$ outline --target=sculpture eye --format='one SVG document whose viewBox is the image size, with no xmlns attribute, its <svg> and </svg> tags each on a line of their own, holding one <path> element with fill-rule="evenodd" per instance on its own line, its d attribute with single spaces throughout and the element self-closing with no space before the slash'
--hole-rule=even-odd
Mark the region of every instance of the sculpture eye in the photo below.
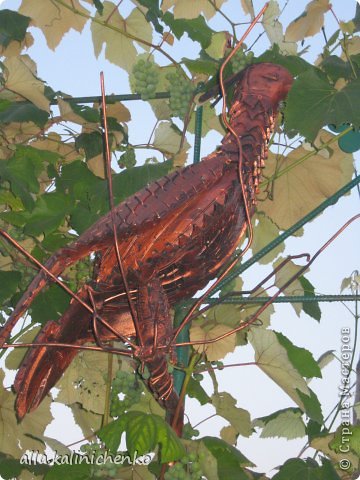
<svg viewBox="0 0 360 480">
<path fill-rule="evenodd" d="M 264 77 L 265 79 L 273 81 L 278 81 L 279 79 L 279 75 L 276 73 L 272 74 L 265 74 Z"/>
</svg>

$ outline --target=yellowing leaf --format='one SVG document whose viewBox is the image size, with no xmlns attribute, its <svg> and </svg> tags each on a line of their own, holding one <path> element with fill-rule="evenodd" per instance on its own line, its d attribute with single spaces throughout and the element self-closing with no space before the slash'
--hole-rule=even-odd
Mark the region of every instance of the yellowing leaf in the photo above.
<svg viewBox="0 0 360 480">
<path fill-rule="evenodd" d="M 50 110 L 50 103 L 44 94 L 44 83 L 36 77 L 27 64 L 29 57 L 26 55 L 19 57 L 9 57 L 3 62 L 7 70 L 5 76 L 5 88 L 14 92 L 29 100 L 38 107 L 49 112 Z"/>
<path fill-rule="evenodd" d="M 214 361 L 223 359 L 227 353 L 233 352 L 236 346 L 236 340 L 235 335 L 230 335 L 213 343 L 194 345 L 194 349 L 200 353 L 205 351 L 209 361 Z M 190 330 L 190 341 L 205 341 L 214 339 L 232 330 L 232 328 L 222 324 L 218 324 L 211 329 L 212 330 L 206 332 L 199 326 L 193 325 Z"/>
<path fill-rule="evenodd" d="M 347 60 L 347 56 L 356 55 L 360 53 L 360 36 L 354 36 L 354 37 L 347 40 L 346 45 L 346 55 L 344 51 L 341 54 L 341 58 L 345 61 Z"/>
<path fill-rule="evenodd" d="M 211 397 L 212 404 L 214 405 L 217 414 L 228 420 L 231 425 L 236 431 L 239 434 L 246 437 L 250 436 L 252 432 L 250 415 L 248 411 L 238 407 L 236 407 L 236 400 L 229 393 L 225 392 L 219 392 Z"/>
<path fill-rule="evenodd" d="M 284 41 L 283 27 L 278 18 L 280 14 L 280 9 L 277 0 L 270 0 L 269 5 L 267 9 L 264 14 L 262 23 L 269 39 L 272 45 L 275 44 L 279 46 L 281 53 L 291 55 L 296 55 L 297 51 L 297 46 L 295 42 Z"/>
<path fill-rule="evenodd" d="M 96 414 L 92 412 L 86 410 L 81 407 L 78 403 L 73 403 L 75 404 L 70 405 L 76 424 L 80 427 L 83 433 L 84 437 L 89 437 L 97 430 L 101 427 L 102 421 L 102 415 Z"/>
<path fill-rule="evenodd" d="M 33 45 L 34 41 L 33 37 L 30 32 L 27 32 L 23 41 L 19 42 L 15 40 L 11 41 L 9 45 L 5 48 L 2 44 L 0 47 L 0 55 L 3 56 L 7 57 L 14 56 L 18 56 L 20 55 L 22 50 L 26 48 L 27 49 L 29 48 Z"/>
<path fill-rule="evenodd" d="M 174 43 L 175 37 L 169 32 L 165 32 L 163 35 L 163 41 L 167 43 L 172 46 Z"/>
<path fill-rule="evenodd" d="M 60 389 L 60 393 L 55 400 L 70 405 L 74 403 L 80 403 L 84 409 L 94 413 L 103 414 L 105 405 L 105 380 L 104 376 L 107 371 L 107 355 L 100 352 L 88 352 L 84 351 L 79 353 L 56 386 Z"/>
<path fill-rule="evenodd" d="M 115 4 L 106 0 L 103 5 L 104 6 L 103 15 L 96 14 L 96 18 L 102 22 L 108 18 L 106 25 L 104 25 L 93 22 L 91 28 L 94 50 L 96 57 L 98 57 L 105 43 L 105 56 L 110 62 L 119 66 L 129 72 L 131 71 L 133 66 L 137 59 L 137 51 L 134 44 L 137 38 L 143 40 L 147 43 L 151 43 L 152 39 L 152 29 L 150 23 L 145 18 L 142 12 L 136 7 L 126 19 L 121 16 Z M 150 46 L 138 41 L 142 48 L 147 49 Z"/>
<path fill-rule="evenodd" d="M 170 123 L 172 122 L 162 121 L 158 126 L 155 131 L 155 133 L 153 145 L 161 151 L 165 153 L 175 154 L 179 151 L 180 147 L 181 139 L 181 133 L 174 124 Z M 186 140 L 181 150 L 187 150 L 191 147 Z"/>
<path fill-rule="evenodd" d="M 304 405 L 295 389 L 297 389 L 309 397 L 310 392 L 304 379 L 290 362 L 285 348 L 281 346 L 274 332 L 270 330 L 255 327 L 251 329 L 248 335 L 249 342 L 251 343 L 255 351 L 255 360 L 260 369 L 265 373 L 281 388 L 285 391 L 302 410 L 304 410 Z"/>
<path fill-rule="evenodd" d="M 90 13 L 83 7 L 78 0 L 63 0 L 71 9 L 66 8 L 56 1 L 42 0 L 23 0 L 19 10 L 20 13 L 32 18 L 32 24 L 41 29 L 46 39 L 48 47 L 53 50 L 58 46 L 65 33 L 72 29 L 81 32 L 88 19 L 70 10 L 74 8 L 79 12 L 86 15 Z"/>
<path fill-rule="evenodd" d="M 205 50 L 208 55 L 215 59 L 220 59 L 224 57 L 229 35 L 228 32 L 216 32 L 212 34 L 211 44 Z"/>
<path fill-rule="evenodd" d="M 165 12 L 174 6 L 174 18 L 183 18 L 190 19 L 197 18 L 200 14 L 204 14 L 204 15 L 208 20 L 216 14 L 216 10 L 208 0 L 163 0 L 161 6 L 162 11 Z M 216 0 L 214 2 L 219 9 L 226 0 Z"/>
<path fill-rule="evenodd" d="M 307 6 L 302 15 L 289 24 L 285 33 L 285 41 L 294 42 L 302 40 L 306 37 L 312 36 L 319 32 L 324 23 L 324 14 L 332 7 L 328 0 L 312 0 Z"/>
<path fill-rule="evenodd" d="M 238 434 L 236 429 L 231 425 L 230 425 L 223 427 L 220 432 L 220 437 L 229 444 L 232 445 L 236 445 L 237 439 Z"/>
<path fill-rule="evenodd" d="M 334 360 L 336 359 L 335 355 L 334 354 L 334 350 L 331 350 L 327 351 L 319 357 L 317 361 L 318 365 L 320 368 L 321 369 L 325 368 L 326 366 Z"/>
<path fill-rule="evenodd" d="M 1 371 L 0 378 L 0 409 L 1 413 L 0 420 L 0 451 L 4 453 L 18 458 L 24 453 L 26 449 L 43 451 L 44 447 L 41 443 L 30 437 L 29 434 L 35 437 L 41 437 L 46 427 L 51 421 L 53 417 L 50 412 L 50 397 L 46 397 L 35 412 L 26 415 L 20 424 L 17 421 L 14 408 L 15 396 L 12 392 L 2 387 L 4 375 Z"/>
<path fill-rule="evenodd" d="M 88 160 L 87 159 L 87 163 L 89 170 L 97 176 L 104 179 L 106 178 L 105 171 L 104 159 L 103 154 L 100 154 Z"/>
<path fill-rule="evenodd" d="M 241 0 L 241 4 L 245 14 L 250 14 L 252 19 L 254 19 L 255 16 L 253 4 L 252 0 Z"/>
<path fill-rule="evenodd" d="M 272 241 L 279 235 L 279 230 L 277 226 L 273 223 L 269 217 L 258 212 L 253 218 L 254 227 L 253 228 L 253 241 L 251 246 L 253 254 L 255 254 Z M 276 257 L 279 253 L 283 251 L 285 247 L 284 243 L 282 243 L 258 261 L 261 264 L 267 264 Z"/>
<path fill-rule="evenodd" d="M 60 98 L 58 98 L 58 104 L 61 116 L 64 121 L 67 121 L 75 123 L 82 125 L 86 123 L 86 120 L 82 117 L 74 112 L 69 102 L 64 100 Z"/>
<path fill-rule="evenodd" d="M 351 472 L 353 468 L 356 469 L 359 464 L 359 457 L 351 451 L 344 453 L 340 452 L 336 452 L 332 449 L 330 447 L 331 442 L 334 441 L 336 435 L 334 433 L 330 433 L 330 434 L 320 437 L 312 439 L 310 443 L 311 447 L 322 452 L 330 458 L 335 464 L 339 464 L 345 458 L 349 463 L 349 468 Z"/>
<path fill-rule="evenodd" d="M 19 367 L 24 357 L 28 350 L 29 349 L 23 348 L 14 348 L 6 357 L 5 364 L 7 369 L 13 370 L 17 370 Z M 36 327 L 17 338 L 17 343 L 31 343 L 39 331 L 41 327 Z"/>
<path fill-rule="evenodd" d="M 225 133 L 225 131 L 216 112 L 214 108 L 210 107 L 209 102 L 203 105 L 202 122 L 202 132 L 201 134 L 203 138 L 209 131 L 214 130 L 221 134 L 223 136 Z M 193 115 L 189 123 L 188 128 L 188 132 L 194 133 L 195 129 L 195 115 Z"/>
<path fill-rule="evenodd" d="M 68 143 L 64 143 L 61 138 L 59 134 L 55 132 L 50 132 L 46 138 L 40 139 L 32 142 L 32 146 L 38 149 L 52 151 L 60 154 L 64 159 L 67 163 L 75 160 L 81 157 L 75 147 L 75 144 L 70 142 Z"/>
<path fill-rule="evenodd" d="M 287 229 L 329 197 L 345 184 L 350 181 L 353 173 L 353 155 L 342 152 L 336 142 L 326 149 L 331 153 L 328 159 L 318 154 L 312 156 L 275 180 L 273 190 L 273 198 L 259 203 L 258 210 L 265 212 L 282 230 Z M 294 164 L 309 153 L 301 146 L 294 150 L 285 158 L 279 160 L 278 170 L 281 170 Z M 270 152 L 266 165 L 264 175 L 269 178 L 274 174 L 277 162 L 275 155 Z M 324 144 L 334 137 L 331 133 L 321 130 L 318 144 Z"/>
<path fill-rule="evenodd" d="M 301 266 L 296 265 L 293 261 L 288 261 L 275 275 L 275 285 L 280 288 L 294 275 L 300 270 Z M 290 296 L 297 295 L 304 295 L 304 290 L 299 280 L 295 279 L 288 287 L 286 287 L 283 293 Z M 299 317 L 302 309 L 302 303 L 293 303 L 292 305 L 296 312 Z M 279 265 L 285 259 L 280 257 L 273 265 L 276 269 Z"/>
<path fill-rule="evenodd" d="M 265 423 L 262 419 L 259 419 L 254 422 L 254 426 L 258 426 L 262 428 L 260 438 L 275 438 L 273 437 L 291 439 L 304 437 L 306 434 L 305 426 L 302 418 L 302 412 L 298 411 L 294 411 L 291 409 L 286 409 L 286 410 L 279 412 L 277 416 Z"/>
<path fill-rule="evenodd" d="M 188 154 L 186 150 L 182 149 L 173 157 L 173 166 L 176 167 L 184 167 L 186 163 L 188 156 Z"/>
<path fill-rule="evenodd" d="M 114 104 L 108 104 L 106 108 L 107 112 L 107 116 L 110 117 L 116 118 L 117 121 L 121 123 L 122 122 L 127 122 L 131 120 L 131 116 L 130 112 L 126 106 L 119 102 L 118 102 Z"/>
</svg>

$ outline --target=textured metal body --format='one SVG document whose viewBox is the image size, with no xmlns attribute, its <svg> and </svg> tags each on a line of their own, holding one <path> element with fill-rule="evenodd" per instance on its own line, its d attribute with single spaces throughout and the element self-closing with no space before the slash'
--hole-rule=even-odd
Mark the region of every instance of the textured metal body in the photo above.
<svg viewBox="0 0 360 480">
<path fill-rule="evenodd" d="M 156 346 L 168 344 L 172 329 L 168 308 L 180 300 L 188 298 L 214 278 L 232 255 L 246 229 L 246 214 L 243 201 L 247 202 L 250 215 L 254 212 L 256 192 L 270 134 L 274 127 L 274 120 L 279 102 L 285 98 L 292 81 L 290 74 L 282 67 L 270 64 L 260 64 L 247 68 L 235 89 L 233 102 L 229 116 L 230 124 L 240 138 L 242 149 L 242 177 L 247 195 L 245 201 L 239 179 L 239 160 L 238 143 L 231 132 L 225 136 L 220 147 L 199 163 L 176 171 L 147 186 L 115 208 L 115 220 L 119 241 L 119 247 L 131 293 L 137 307 L 137 322 L 140 326 L 144 342 L 137 355 L 140 360 L 147 365 L 151 375 L 149 387 L 167 409 L 173 412 L 178 398 L 172 388 L 172 379 L 166 368 L 165 350 L 157 350 Z M 135 337 L 135 331 L 116 258 L 110 213 L 101 218 L 72 244 L 60 250 L 44 264 L 53 274 L 58 275 L 68 266 L 93 252 L 97 252 L 99 259 L 94 278 L 90 283 L 98 313 L 124 336 Z M 16 407 L 19 418 L 35 408 L 58 379 L 76 354 L 76 350 L 46 347 L 33 347 L 28 353 L 16 377 L 15 388 L 18 393 Z M 91 314 L 73 299 L 68 310 L 59 321 L 48 323 L 34 342 L 82 343 L 94 340 L 91 324 Z M 46 273 L 39 272 L 20 301 L 1 334 L 0 340 L 4 341 L 10 333 L 14 322 L 29 306 L 34 298 L 47 282 Z M 115 337 L 107 328 L 99 325 L 99 335 L 104 342 Z M 88 302 L 87 292 L 84 287 L 78 294 Z"/>
</svg>

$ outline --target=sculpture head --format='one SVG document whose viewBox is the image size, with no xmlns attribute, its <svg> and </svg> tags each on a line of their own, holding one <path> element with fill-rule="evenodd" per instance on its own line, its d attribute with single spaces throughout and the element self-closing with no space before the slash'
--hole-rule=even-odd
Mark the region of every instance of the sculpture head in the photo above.
<svg viewBox="0 0 360 480">
<path fill-rule="evenodd" d="M 290 89 L 293 82 L 293 76 L 282 66 L 270 63 L 260 63 L 249 66 L 244 72 L 244 75 L 237 86 L 235 94 L 239 93 L 242 97 L 251 96 L 261 100 L 267 100 L 272 107 L 276 108 L 280 101 L 285 99 Z"/>
</svg>

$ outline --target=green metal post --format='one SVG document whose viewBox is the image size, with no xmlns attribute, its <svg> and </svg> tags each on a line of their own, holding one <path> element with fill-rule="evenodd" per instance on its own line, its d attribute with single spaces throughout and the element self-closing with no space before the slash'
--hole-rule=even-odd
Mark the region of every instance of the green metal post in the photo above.
<svg viewBox="0 0 360 480">
<path fill-rule="evenodd" d="M 202 129 L 202 122 L 203 108 L 202 106 L 198 106 L 196 110 L 195 123 L 195 132 L 194 153 L 194 157 L 193 162 L 194 164 L 199 162 L 200 160 L 201 139 Z"/>
</svg>

